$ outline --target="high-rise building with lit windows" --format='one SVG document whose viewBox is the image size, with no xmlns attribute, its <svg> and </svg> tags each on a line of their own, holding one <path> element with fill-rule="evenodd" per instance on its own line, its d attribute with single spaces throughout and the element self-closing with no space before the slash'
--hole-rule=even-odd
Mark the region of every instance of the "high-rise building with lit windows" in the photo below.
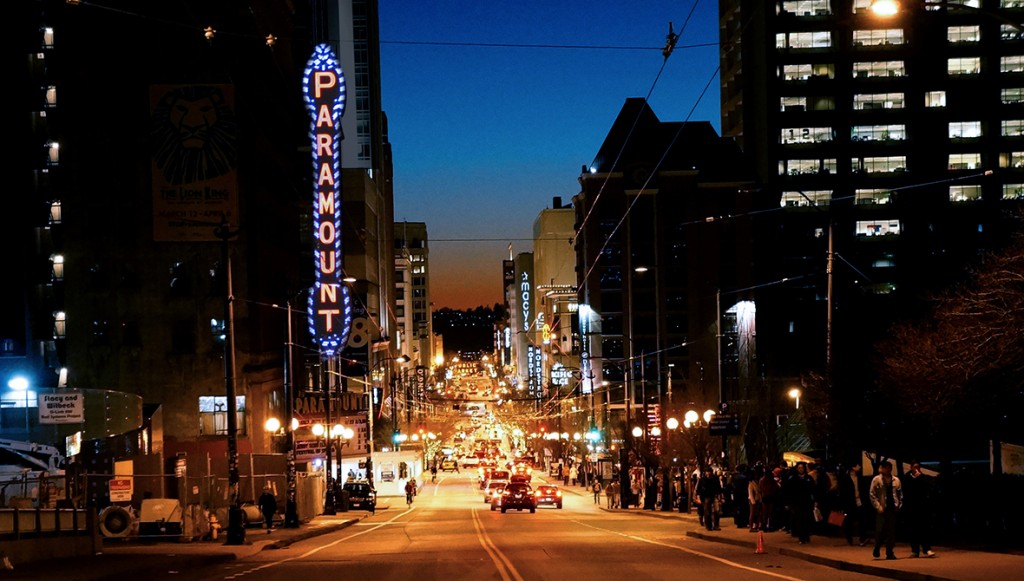
<svg viewBox="0 0 1024 581">
<path fill-rule="evenodd" d="M 11 90 L 15 102 L 6 112 L 16 150 L 0 171 L 18 195 L 11 198 L 0 218 L 1 268 L 4 273 L 0 306 L 0 412 L 7 412 L 8 381 L 18 374 L 35 387 L 110 390 L 139 395 L 148 407 L 160 407 L 163 452 L 221 452 L 227 431 L 225 378 L 226 260 L 216 227 L 226 219 L 232 283 L 239 452 L 270 451 L 274 437 L 263 429 L 265 418 L 282 415 L 286 341 L 294 345 L 291 384 L 301 390 L 320 388 L 319 367 L 302 365 L 310 346 L 305 294 L 315 278 L 310 120 L 303 103 L 302 76 L 317 37 L 313 21 L 327 22 L 326 39 L 340 60 L 349 88 L 341 149 L 342 265 L 352 286 L 357 323 L 342 353 L 346 376 L 368 376 L 376 388 L 387 385 L 393 337 L 393 209 L 390 153 L 380 100 L 377 0 L 344 0 L 316 5 L 258 0 L 249 5 L 221 10 L 199 1 L 173 7 L 124 3 L 123 9 L 59 0 L 41 0 L 12 15 Z M 21 433 L 11 433 L 5 413 L 0 413 L 2 436 L 22 438 L 64 436 L 34 422 Z M 370 382 L 356 381 L 344 387 L 355 392 Z M 330 12 L 315 20 L 311 10 Z M 285 338 L 288 318 L 294 335 Z"/>
<path fill-rule="evenodd" d="M 777 211 L 758 217 L 771 228 L 759 259 L 759 283 L 788 280 L 765 291 L 758 314 L 758 344 L 778 347 L 761 353 L 761 364 L 777 377 L 796 376 L 829 363 L 847 385 L 871 380 L 868 362 L 875 339 L 883 338 L 894 319 L 922 312 L 928 295 L 965 278 L 966 268 L 984 252 L 1001 248 L 1010 232 L 1019 228 L 1019 212 L 1024 196 L 1024 34 L 1024 2 L 1017 0 L 954 0 L 939 3 L 901 2 L 904 12 L 885 18 L 871 10 L 872 0 L 720 0 L 722 135 L 736 139 L 755 165 L 764 191 L 777 200 Z"/>
</svg>

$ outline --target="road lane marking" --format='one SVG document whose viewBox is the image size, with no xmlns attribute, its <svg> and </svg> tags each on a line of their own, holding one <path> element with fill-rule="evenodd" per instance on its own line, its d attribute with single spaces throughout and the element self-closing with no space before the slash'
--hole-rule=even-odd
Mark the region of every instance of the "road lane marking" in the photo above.
<svg viewBox="0 0 1024 581">
<path fill-rule="evenodd" d="M 522 577 L 504 554 L 494 544 L 490 539 L 483 527 L 478 514 L 478 509 L 473 508 L 471 512 L 474 526 L 476 530 L 478 539 L 485 550 L 491 558 L 502 578 L 506 581 L 513 579 L 519 581 L 523 581 Z"/>
<path fill-rule="evenodd" d="M 704 552 L 638 536 L 624 533 L 596 526 L 573 519 L 577 524 L 597 530 L 613 534 L 637 541 L 673 549 L 718 562 L 728 566 L 763 575 L 791 581 L 802 581 L 801 579 L 755 568 Z"/>
<path fill-rule="evenodd" d="M 304 559 L 321 551 L 353 538 L 369 533 L 390 524 L 394 524 L 397 519 L 401 518 L 411 513 L 414 509 L 410 508 L 404 512 L 398 514 L 386 521 L 379 523 L 372 527 L 336 540 L 327 544 L 316 547 L 303 554 L 289 557 L 268 563 L 230 575 L 225 577 L 225 579 L 233 579 L 241 577 L 245 575 L 263 570 L 295 560 Z"/>
</svg>

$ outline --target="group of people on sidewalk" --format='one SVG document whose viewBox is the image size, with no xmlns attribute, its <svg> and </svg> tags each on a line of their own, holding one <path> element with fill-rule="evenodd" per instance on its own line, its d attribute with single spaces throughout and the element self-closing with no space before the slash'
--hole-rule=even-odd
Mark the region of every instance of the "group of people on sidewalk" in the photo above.
<svg viewBox="0 0 1024 581">
<path fill-rule="evenodd" d="M 809 544 L 812 534 L 830 535 L 840 534 L 853 546 L 855 532 L 861 547 L 868 544 L 869 525 L 873 523 L 874 537 L 873 557 L 880 558 L 884 546 L 886 559 L 895 559 L 896 532 L 898 522 L 909 543 L 912 557 L 935 557 L 929 538 L 933 515 L 931 479 L 923 473 L 919 462 L 913 462 L 903 480 L 893 474 L 893 465 L 887 460 L 877 466 L 877 474 L 868 483 L 861 476 L 861 464 L 853 464 L 847 469 L 827 470 L 822 466 L 810 466 L 805 462 L 798 462 L 791 466 L 767 467 L 759 464 L 750 469 L 742 466 L 729 476 L 719 469 L 710 468 L 693 473 L 692 487 L 701 524 L 710 531 L 719 530 L 721 517 L 727 504 L 731 506 L 736 526 L 755 532 L 787 531 L 802 544 Z"/>
</svg>

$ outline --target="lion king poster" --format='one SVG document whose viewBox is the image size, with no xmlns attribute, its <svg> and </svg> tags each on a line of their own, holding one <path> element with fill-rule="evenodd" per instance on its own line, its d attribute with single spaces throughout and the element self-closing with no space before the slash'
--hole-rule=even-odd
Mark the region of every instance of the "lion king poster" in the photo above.
<svg viewBox="0 0 1024 581">
<path fill-rule="evenodd" d="M 150 141 L 152 146 L 153 228 L 155 241 L 215 241 L 214 229 L 225 216 L 231 226 L 238 227 L 237 156 L 237 133 L 233 85 L 161 85 L 151 87 L 151 108 Z"/>
</svg>

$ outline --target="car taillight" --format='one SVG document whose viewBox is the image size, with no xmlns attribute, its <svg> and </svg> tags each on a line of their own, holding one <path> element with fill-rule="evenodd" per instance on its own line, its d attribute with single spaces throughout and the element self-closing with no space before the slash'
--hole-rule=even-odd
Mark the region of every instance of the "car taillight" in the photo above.
<svg viewBox="0 0 1024 581">
<path fill-rule="evenodd" d="M 539 491 L 538 490 L 535 494 L 536 497 L 540 497 L 541 496 L 541 492 Z"/>
<path fill-rule="evenodd" d="M 559 490 L 557 493 L 556 491 L 556 496 L 559 497 L 563 496 L 562 495 L 562 494 Z"/>
<path fill-rule="evenodd" d="M 502 494 L 504 496 L 510 495 L 510 492 L 506 490 L 507 491 L 503 491 Z"/>
</svg>

